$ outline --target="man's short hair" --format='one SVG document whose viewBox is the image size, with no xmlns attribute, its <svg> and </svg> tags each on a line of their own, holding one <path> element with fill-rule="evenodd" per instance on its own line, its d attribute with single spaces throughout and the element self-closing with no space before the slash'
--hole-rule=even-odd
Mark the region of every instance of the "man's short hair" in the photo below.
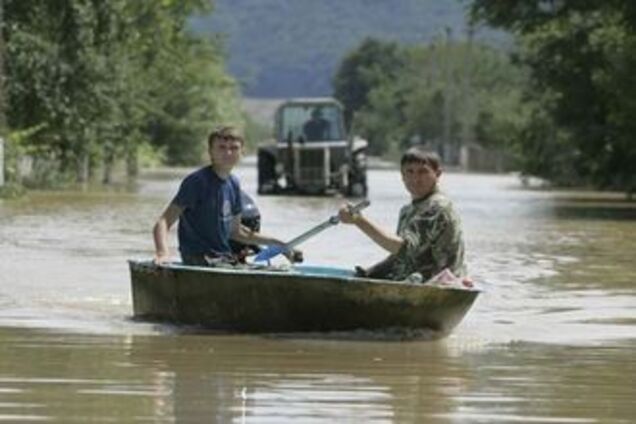
<svg viewBox="0 0 636 424">
<path fill-rule="evenodd" d="M 219 139 L 234 140 L 238 140 L 243 146 L 244 142 L 244 137 L 236 127 L 232 126 L 219 126 L 214 129 L 210 134 L 208 138 L 208 147 L 212 147 L 214 140 Z"/>
<path fill-rule="evenodd" d="M 437 153 L 430 151 L 425 150 L 419 146 L 414 146 L 405 151 L 402 155 L 400 165 L 402 167 L 408 164 L 415 163 L 421 163 L 429 166 L 432 170 L 437 171 L 440 169 L 441 162 L 439 157 Z"/>
</svg>

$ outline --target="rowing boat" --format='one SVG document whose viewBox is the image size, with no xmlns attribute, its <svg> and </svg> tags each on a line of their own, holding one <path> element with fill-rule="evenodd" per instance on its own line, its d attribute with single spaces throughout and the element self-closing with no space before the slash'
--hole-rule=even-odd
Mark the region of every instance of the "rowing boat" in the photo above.
<svg viewBox="0 0 636 424">
<path fill-rule="evenodd" d="M 446 335 L 460 322 L 479 294 L 479 289 L 467 287 L 447 287 L 427 284 L 391 281 L 355 277 L 351 271 L 337 268 L 310 266 L 297 266 L 281 269 L 263 266 L 218 267 L 198 267 L 172 263 L 158 266 L 149 261 L 129 261 L 134 315 L 135 319 L 193 325 L 214 329 L 254 333 L 305 332 L 321 332 L 388 329 L 431 330 L 440 336 Z"/>
</svg>

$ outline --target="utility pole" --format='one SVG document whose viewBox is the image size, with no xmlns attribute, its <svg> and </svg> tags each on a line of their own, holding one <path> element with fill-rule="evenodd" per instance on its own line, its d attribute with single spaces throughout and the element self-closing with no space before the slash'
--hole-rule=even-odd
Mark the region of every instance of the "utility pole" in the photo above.
<svg viewBox="0 0 636 424">
<path fill-rule="evenodd" d="M 7 130 L 5 108 L 6 103 L 5 90 L 4 53 L 5 55 L 4 34 L 4 1 L 0 0 L 0 187 L 4 185 L 4 140 Z"/>
<path fill-rule="evenodd" d="M 439 152 L 444 162 L 448 162 L 451 143 L 451 122 L 452 118 L 451 101 L 451 83 L 450 79 L 451 63 L 451 48 L 450 50 L 451 28 L 446 26 L 445 48 L 443 50 L 443 79 L 444 83 L 443 90 L 443 130 L 441 151 Z"/>
<path fill-rule="evenodd" d="M 474 103 L 472 100 L 472 83 L 471 79 L 472 59 L 472 55 L 474 32 L 474 26 L 470 22 L 467 31 L 467 38 L 463 57 L 461 93 L 461 106 L 462 126 L 461 137 L 457 145 L 458 161 L 460 166 L 467 170 L 468 166 L 468 158 L 463 151 L 473 139 L 474 111 Z"/>
<path fill-rule="evenodd" d="M 0 137 L 4 136 L 6 132 L 6 107 L 5 84 L 5 80 L 4 61 L 5 53 L 4 30 L 4 0 L 0 0 Z"/>
</svg>

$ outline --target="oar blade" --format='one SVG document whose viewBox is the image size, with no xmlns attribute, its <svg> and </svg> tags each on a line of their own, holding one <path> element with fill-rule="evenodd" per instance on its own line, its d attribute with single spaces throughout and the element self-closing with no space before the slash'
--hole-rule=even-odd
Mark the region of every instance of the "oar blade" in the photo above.
<svg viewBox="0 0 636 424">
<path fill-rule="evenodd" d="M 284 252 L 285 248 L 279 245 L 271 245 L 266 247 L 262 250 L 255 256 L 254 261 L 261 262 L 268 261 L 278 255 Z"/>
</svg>

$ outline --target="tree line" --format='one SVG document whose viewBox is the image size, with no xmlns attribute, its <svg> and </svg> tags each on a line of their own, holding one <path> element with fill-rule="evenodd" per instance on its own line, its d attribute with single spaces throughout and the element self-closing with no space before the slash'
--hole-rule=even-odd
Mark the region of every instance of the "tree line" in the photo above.
<svg viewBox="0 0 636 424">
<path fill-rule="evenodd" d="M 134 176 L 141 160 L 162 160 L 173 165 L 199 162 L 204 150 L 204 137 L 214 122 L 232 122 L 243 126 L 237 83 L 224 70 L 223 46 L 217 39 L 195 35 L 188 30 L 188 20 L 194 13 L 210 13 L 212 4 L 207 0 L 167 0 L 146 2 L 130 0 L 3 0 L 0 15 L 3 66 L 2 103 L 6 149 L 6 178 L 10 181 L 20 178 L 18 158 L 27 155 L 33 159 L 31 184 L 50 185 L 71 181 L 84 182 L 95 175 L 107 183 L 111 181 L 114 164 L 123 163 L 128 174 Z"/>
<path fill-rule="evenodd" d="M 505 52 L 472 42 L 470 35 L 454 41 L 450 36 L 425 46 L 407 46 L 368 39 L 344 58 L 334 78 L 334 93 L 347 107 L 347 121 L 354 130 L 369 138 L 373 153 L 384 153 L 415 143 L 428 143 L 445 153 L 454 151 L 448 147 L 473 142 L 503 150 L 513 159 L 513 165 L 524 175 L 538 176 L 559 186 L 583 186 L 624 191 L 631 197 L 636 189 L 636 101 L 636 3 L 625 0 L 610 0 L 603 2 L 516 0 L 501 2 L 476 0 L 471 3 L 470 12 L 473 25 L 485 24 L 512 32 L 515 43 Z M 445 160 L 452 163 L 456 159 L 449 155 Z"/>
<path fill-rule="evenodd" d="M 459 147 L 473 144 L 505 152 L 522 174 L 538 176 L 559 185 L 581 185 L 624 191 L 631 195 L 636 191 L 636 125 L 633 117 L 636 113 L 636 3 L 620 0 L 600 2 L 517 0 L 502 2 L 475 0 L 470 5 L 472 25 L 484 24 L 511 32 L 515 42 L 505 51 L 476 42 L 471 35 L 445 34 L 426 44 L 417 45 L 367 39 L 341 60 L 333 81 L 334 94 L 346 106 L 346 121 L 353 131 L 369 139 L 372 154 L 393 155 L 412 144 L 427 144 L 440 152 L 448 163 L 457 163 Z M 6 177 L 10 181 L 20 178 L 18 157 L 32 157 L 31 183 L 41 186 L 97 178 L 109 183 L 115 164 L 125 164 L 128 175 L 135 175 L 140 162 L 153 160 L 173 165 L 198 163 L 204 153 L 203 139 L 214 122 L 233 122 L 256 134 L 240 111 L 238 83 L 225 71 L 223 44 L 219 39 L 191 33 L 188 21 L 195 15 L 213 12 L 209 0 L 165 0 L 150 2 L 127 0 L 5 0 L 0 3 L 0 130 L 6 141 Z"/>
</svg>

